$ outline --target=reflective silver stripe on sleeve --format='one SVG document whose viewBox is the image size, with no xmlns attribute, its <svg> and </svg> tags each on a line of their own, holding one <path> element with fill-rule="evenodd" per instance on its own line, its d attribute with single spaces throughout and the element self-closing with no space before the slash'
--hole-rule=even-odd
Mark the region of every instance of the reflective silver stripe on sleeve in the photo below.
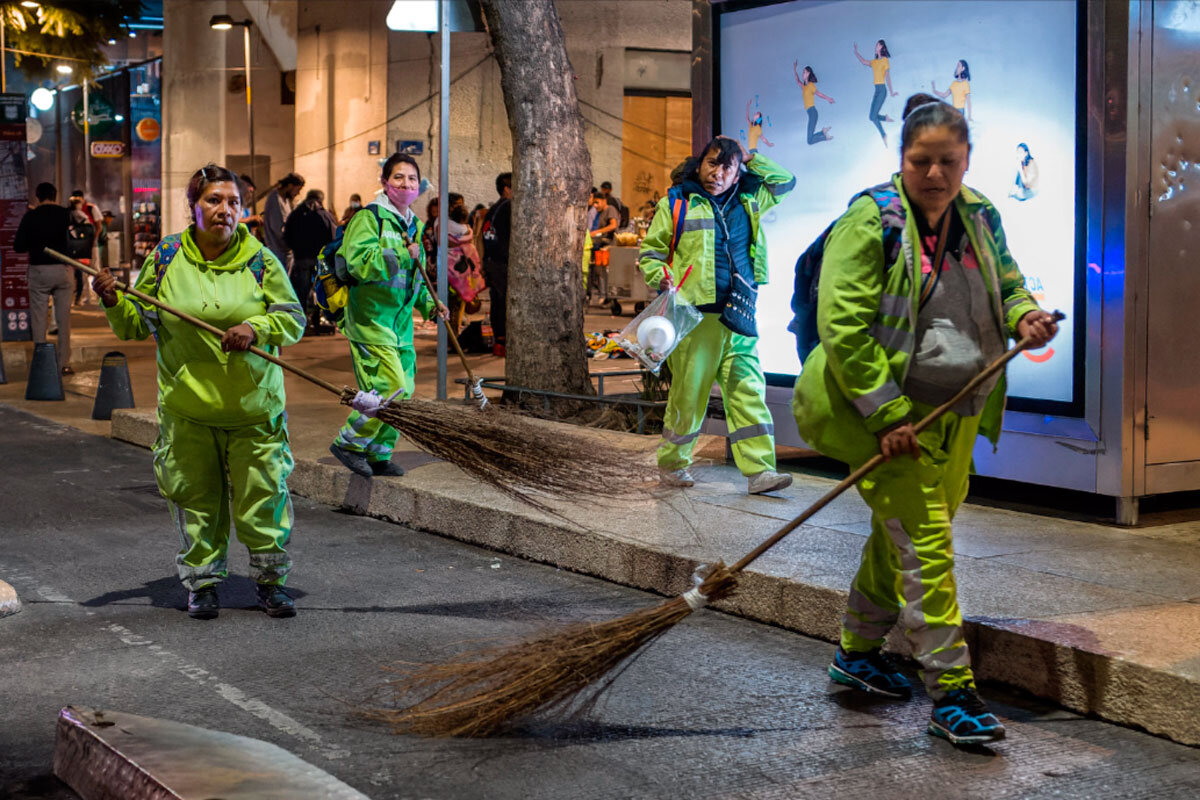
<svg viewBox="0 0 1200 800">
<path fill-rule="evenodd" d="M 902 396 L 901 388 L 893 381 L 889 380 L 887 383 L 868 393 L 852 400 L 854 406 L 864 418 L 869 417 L 885 404 Z"/>
<path fill-rule="evenodd" d="M 665 262 L 668 258 L 667 254 L 658 251 L 650 250 L 643 250 L 639 252 L 639 259 L 650 258 L 659 260 Z"/>
<path fill-rule="evenodd" d="M 766 435 L 773 435 L 774 431 L 774 427 L 772 423 L 759 423 L 740 428 L 728 434 L 728 441 L 732 444 L 750 438 Z"/>
<path fill-rule="evenodd" d="M 785 194 L 793 190 L 796 184 L 796 178 L 794 175 L 790 180 L 784 183 L 774 184 L 768 184 L 769 192 L 775 197 Z"/>
<path fill-rule="evenodd" d="M 266 311 L 268 313 L 279 311 L 302 311 L 302 306 L 298 303 L 275 303 L 267 306 Z"/>
<path fill-rule="evenodd" d="M 156 310 L 152 308 L 143 308 L 140 304 L 130 301 L 137 314 L 146 325 L 152 334 L 157 332 L 157 329 L 160 323 L 160 319 Z"/>
<path fill-rule="evenodd" d="M 1028 298 L 1022 297 L 1017 297 L 1003 304 L 1003 310 L 1006 315 L 1014 308 L 1022 304 L 1031 302 Z"/>
<path fill-rule="evenodd" d="M 398 257 L 396 251 L 391 248 L 384 248 L 382 251 L 382 256 L 390 271 L 393 274 L 397 273 L 400 269 Z"/>
<path fill-rule="evenodd" d="M 911 307 L 910 298 L 884 293 L 881 295 L 879 308 L 880 312 L 887 315 L 907 318 Z"/>
<path fill-rule="evenodd" d="M 913 334 L 909 331 L 902 330 L 880 323 L 875 323 L 870 330 L 871 335 L 878 340 L 880 344 L 886 348 L 897 351 L 911 351 L 913 344 Z"/>
<path fill-rule="evenodd" d="M 682 231 L 686 233 L 691 231 L 715 229 L 715 218 L 686 218 L 682 227 Z"/>
<path fill-rule="evenodd" d="M 663 428 L 662 437 L 672 444 L 679 445 L 684 445 L 696 439 L 701 434 L 699 430 L 689 434 L 679 435 L 669 429 Z"/>
</svg>

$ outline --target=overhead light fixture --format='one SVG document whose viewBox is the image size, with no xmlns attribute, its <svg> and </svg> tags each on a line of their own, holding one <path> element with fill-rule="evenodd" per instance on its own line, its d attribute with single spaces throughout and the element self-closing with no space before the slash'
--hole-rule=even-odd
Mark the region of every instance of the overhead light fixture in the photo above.
<svg viewBox="0 0 1200 800">
<path fill-rule="evenodd" d="M 117 122 L 123 122 L 125 118 L 124 117 L 124 116 L 120 114 L 116 114 L 113 119 Z"/>
<path fill-rule="evenodd" d="M 43 87 L 39 87 L 32 92 L 30 100 L 33 106 L 40 111 L 47 111 L 54 105 L 55 93 Z"/>
<path fill-rule="evenodd" d="M 110 45 L 114 45 L 117 43 L 115 39 L 111 38 L 107 40 L 107 44 Z"/>
<path fill-rule="evenodd" d="M 73 67 L 68 64 L 61 64 L 56 65 L 56 71 L 61 74 L 67 75 L 73 73 Z"/>
<path fill-rule="evenodd" d="M 128 35 L 129 35 L 129 38 L 136 38 L 137 36 L 136 32 L 131 30 Z"/>
<path fill-rule="evenodd" d="M 438 9 L 439 3 L 435 0 L 396 0 L 387 14 L 386 21 L 387 28 L 393 31 L 426 32 L 436 32 L 438 28 Z"/>
<path fill-rule="evenodd" d="M 233 18 L 230 15 L 223 14 L 212 16 L 210 20 L 210 27 L 215 30 L 230 30 L 234 24 Z"/>
<path fill-rule="evenodd" d="M 26 8 L 33 9 L 39 8 L 40 4 L 34 0 L 22 0 L 21 5 Z"/>
</svg>

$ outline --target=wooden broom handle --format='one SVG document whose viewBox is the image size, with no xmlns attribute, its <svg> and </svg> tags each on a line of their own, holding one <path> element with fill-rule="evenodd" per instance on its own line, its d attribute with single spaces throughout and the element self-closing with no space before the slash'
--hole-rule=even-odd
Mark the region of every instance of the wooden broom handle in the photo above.
<svg viewBox="0 0 1200 800">
<path fill-rule="evenodd" d="M 881 453 L 874 456 L 849 475 L 802 513 L 784 525 L 769 538 L 729 568 L 732 573 L 740 572 L 768 550 L 821 510 L 845 491 L 864 477 L 885 460 Z M 1030 337 L 1025 337 L 971 380 L 950 399 L 936 408 L 925 417 L 914 425 L 914 432 L 919 434 L 1006 365 L 1030 344 Z M 1065 314 L 1056 310 L 1052 315 L 1056 323 L 1065 319 Z"/>
<path fill-rule="evenodd" d="M 473 372 L 466 359 L 456 334 L 452 329 L 448 319 L 444 319 L 438 318 L 442 323 L 454 348 L 458 355 L 471 385 L 475 385 L 475 378 Z M 419 259 L 413 259 L 428 290 L 436 303 L 440 302 L 437 298 L 434 286 L 430 280 L 424 265 Z"/>
<path fill-rule="evenodd" d="M 209 323 L 175 308 L 154 297 L 141 292 L 120 281 L 116 281 L 117 288 L 147 303 L 151 304 L 219 337 L 223 336 L 225 332 Z M 340 397 L 343 393 L 343 389 L 279 358 L 256 346 L 251 346 L 249 351 Z M 50 248 L 45 248 L 46 253 L 64 263 L 79 269 L 95 277 L 101 274 L 99 270 L 69 257 Z"/>
</svg>

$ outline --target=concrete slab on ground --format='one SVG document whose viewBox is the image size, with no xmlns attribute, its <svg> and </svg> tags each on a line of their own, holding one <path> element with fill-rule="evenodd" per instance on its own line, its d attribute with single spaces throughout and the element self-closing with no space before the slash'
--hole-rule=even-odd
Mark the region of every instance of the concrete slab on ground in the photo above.
<svg viewBox="0 0 1200 800">
<path fill-rule="evenodd" d="M 327 800 L 367 800 L 366 796 L 339 780 L 273 744 L 250 738 L 172 721 L 113 711 L 68 706 L 59 713 L 53 772 L 85 800 L 120 797 L 124 800 L 203 800 L 214 797 L 223 800 L 291 800 L 295 798 L 323 798 Z"/>
</svg>

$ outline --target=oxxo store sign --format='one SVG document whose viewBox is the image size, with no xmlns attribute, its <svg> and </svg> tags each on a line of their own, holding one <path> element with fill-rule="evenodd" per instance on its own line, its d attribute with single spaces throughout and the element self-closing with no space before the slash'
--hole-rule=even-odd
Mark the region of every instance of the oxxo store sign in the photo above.
<svg viewBox="0 0 1200 800">
<path fill-rule="evenodd" d="M 90 153 L 92 157 L 99 158 L 117 158 L 122 157 L 125 153 L 125 147 L 123 141 L 92 141 L 90 144 Z"/>
</svg>

